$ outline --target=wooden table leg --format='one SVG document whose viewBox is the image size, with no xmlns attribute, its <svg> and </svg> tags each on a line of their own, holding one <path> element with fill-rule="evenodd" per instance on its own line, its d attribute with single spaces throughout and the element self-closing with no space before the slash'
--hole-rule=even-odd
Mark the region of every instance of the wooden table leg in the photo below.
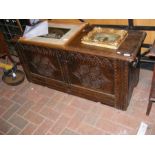
<svg viewBox="0 0 155 155">
<path fill-rule="evenodd" d="M 155 64 L 154 66 L 152 79 L 151 86 L 151 88 L 149 97 L 149 101 L 147 109 L 146 115 L 149 115 L 150 112 L 152 107 L 152 103 L 155 102 Z"/>
<path fill-rule="evenodd" d="M 149 100 L 149 103 L 147 109 L 146 115 L 149 115 L 152 107 L 152 101 Z"/>
</svg>

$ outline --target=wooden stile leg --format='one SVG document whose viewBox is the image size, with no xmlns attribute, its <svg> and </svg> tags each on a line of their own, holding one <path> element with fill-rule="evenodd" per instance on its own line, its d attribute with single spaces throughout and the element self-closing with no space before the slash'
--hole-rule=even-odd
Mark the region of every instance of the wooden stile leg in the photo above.
<svg viewBox="0 0 155 155">
<path fill-rule="evenodd" d="M 149 115 L 151 110 L 152 105 L 152 101 L 149 101 L 149 103 L 147 109 L 146 115 Z"/>
</svg>

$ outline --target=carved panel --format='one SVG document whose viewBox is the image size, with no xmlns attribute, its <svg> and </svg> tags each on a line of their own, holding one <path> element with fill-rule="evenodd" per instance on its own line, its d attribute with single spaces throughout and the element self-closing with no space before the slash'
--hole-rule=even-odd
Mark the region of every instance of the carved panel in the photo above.
<svg viewBox="0 0 155 155">
<path fill-rule="evenodd" d="M 28 62 L 28 66 L 29 66 L 31 72 L 47 77 L 52 78 L 54 79 L 63 81 L 63 78 L 60 64 L 58 59 L 57 58 L 57 50 L 50 49 L 42 47 L 30 46 L 24 45 L 20 47 L 24 52 L 25 56 L 24 57 L 26 58 L 26 62 Z"/>
<path fill-rule="evenodd" d="M 50 57 L 39 55 L 35 55 L 37 56 L 33 57 L 30 63 L 31 69 L 32 67 L 34 71 L 36 71 L 41 75 L 43 75 L 49 77 L 53 77 L 54 73 L 55 72 L 59 70 L 54 66 L 54 65 L 49 58 Z"/>
<path fill-rule="evenodd" d="M 113 62 L 106 58 L 97 57 L 97 56 L 86 55 L 78 53 L 69 53 L 67 56 L 68 66 L 70 82 L 70 84 L 78 85 L 82 86 L 86 88 L 90 88 L 96 90 L 103 91 L 107 93 L 114 94 L 114 84 L 113 86 L 114 80 L 114 75 Z"/>
</svg>

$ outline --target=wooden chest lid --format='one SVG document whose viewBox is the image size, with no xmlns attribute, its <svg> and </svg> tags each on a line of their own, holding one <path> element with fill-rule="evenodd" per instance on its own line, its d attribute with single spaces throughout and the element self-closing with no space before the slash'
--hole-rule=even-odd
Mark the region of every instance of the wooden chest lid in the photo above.
<svg viewBox="0 0 155 155">
<path fill-rule="evenodd" d="M 73 50 L 82 52 L 92 54 L 98 55 L 111 58 L 124 60 L 127 61 L 133 61 L 136 57 L 144 40 L 146 36 L 146 33 L 144 32 L 132 30 L 128 30 L 128 35 L 124 41 L 121 44 L 118 49 L 113 49 L 101 47 L 98 47 L 90 45 L 82 44 L 81 42 L 82 38 L 86 35 L 93 29 L 94 25 L 90 26 L 89 26 L 84 29 L 83 30 L 80 34 L 75 37 L 73 41 L 68 44 L 68 47 Z"/>
<path fill-rule="evenodd" d="M 43 47 L 60 49 L 68 51 L 77 52 L 88 54 L 101 56 L 113 59 L 117 59 L 131 62 L 135 60 L 143 42 L 146 36 L 146 33 L 144 32 L 132 30 L 128 30 L 128 34 L 124 41 L 121 44 L 118 49 L 113 49 L 101 47 L 98 47 L 84 44 L 83 45 L 81 41 L 83 37 L 89 33 L 95 26 L 96 25 L 85 25 L 83 29 L 78 32 L 67 44 L 61 46 L 49 44 L 50 43 L 42 43 L 34 41 L 21 39 L 17 40 L 21 43 L 24 44 L 39 46 Z"/>
</svg>

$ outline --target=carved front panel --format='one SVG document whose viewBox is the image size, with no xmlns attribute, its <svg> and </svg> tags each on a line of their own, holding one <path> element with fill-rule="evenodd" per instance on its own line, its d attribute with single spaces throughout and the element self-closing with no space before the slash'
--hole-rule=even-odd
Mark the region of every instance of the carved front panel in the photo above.
<svg viewBox="0 0 155 155">
<path fill-rule="evenodd" d="M 114 71 L 113 62 L 106 58 L 97 57 L 97 56 L 86 55 L 78 53 L 68 53 L 67 59 L 68 63 L 68 72 L 70 80 L 70 84 L 72 84 L 80 86 L 87 88 L 96 90 L 111 94 L 114 94 Z"/>
<path fill-rule="evenodd" d="M 24 52 L 23 53 L 27 63 L 28 63 L 29 68 L 32 73 L 38 74 L 42 76 L 47 77 L 54 79 L 63 81 L 63 78 L 59 61 L 57 58 L 57 51 L 52 49 L 49 49 L 41 47 L 23 45 L 22 47 L 21 47 Z"/>
</svg>

